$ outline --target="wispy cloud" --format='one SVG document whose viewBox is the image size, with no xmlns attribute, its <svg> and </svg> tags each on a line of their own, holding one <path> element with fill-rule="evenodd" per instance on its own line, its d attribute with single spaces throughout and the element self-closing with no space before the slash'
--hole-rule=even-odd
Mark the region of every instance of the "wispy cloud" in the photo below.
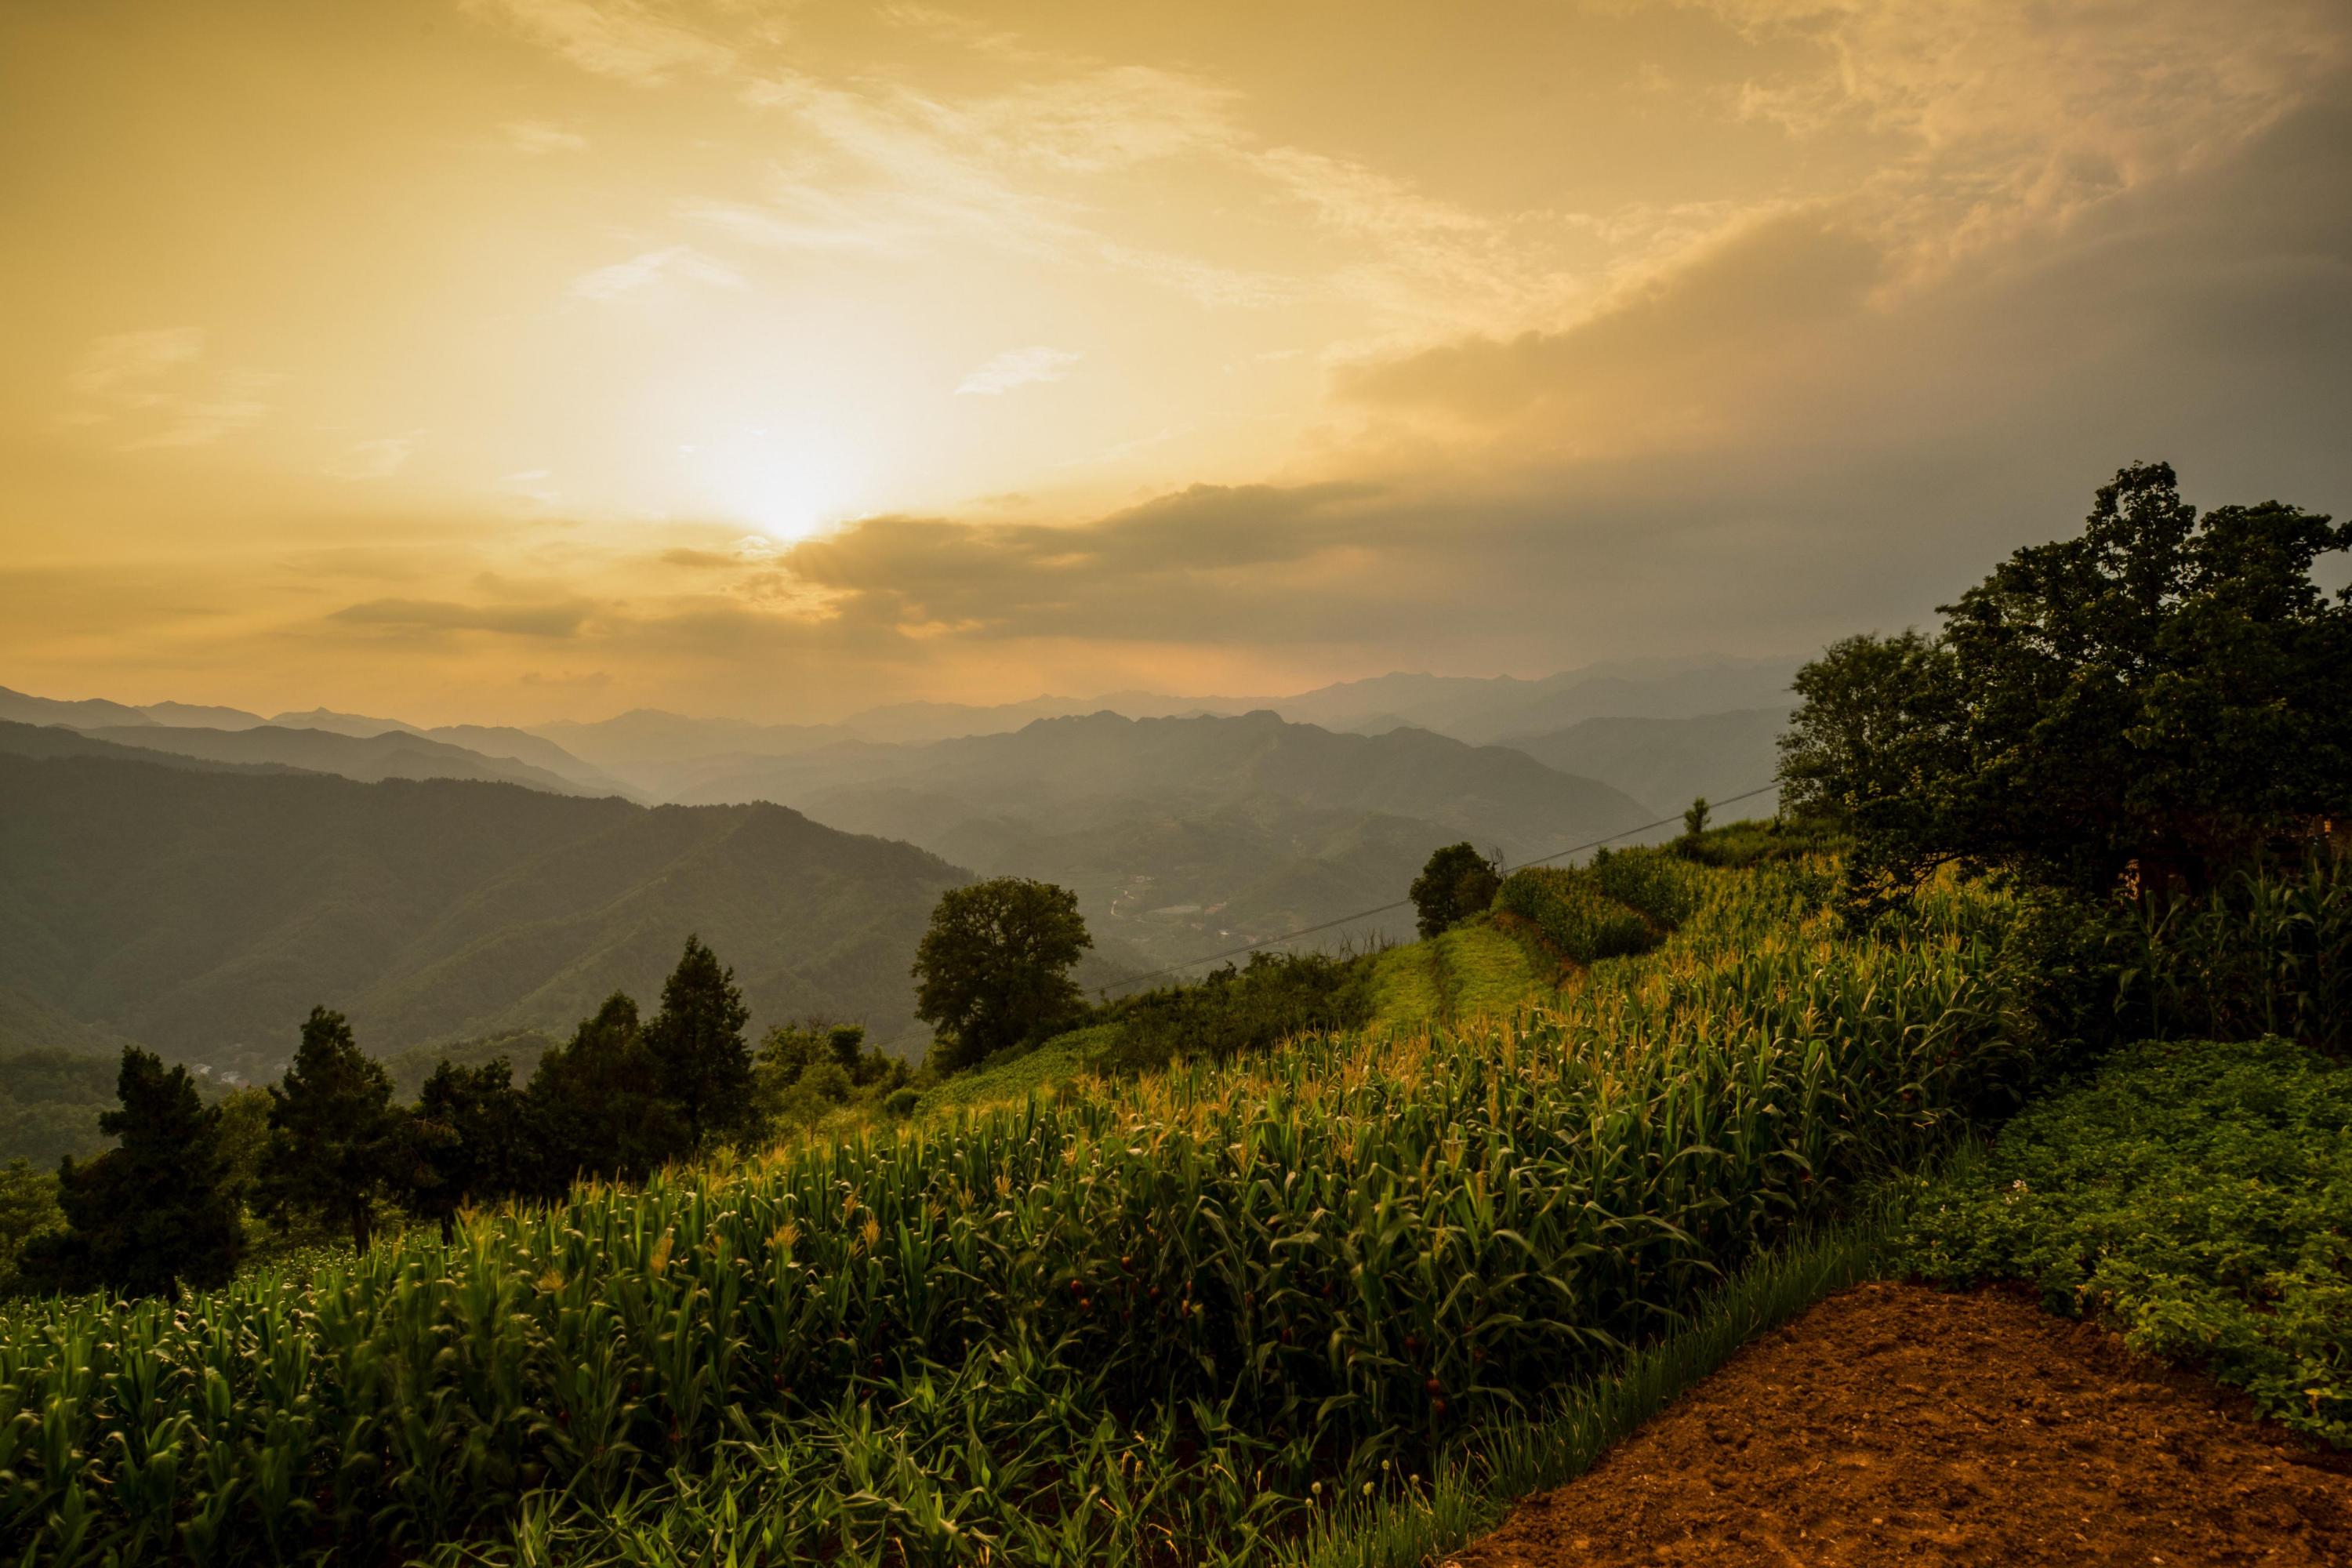
<svg viewBox="0 0 2352 1568">
<path fill-rule="evenodd" d="M 467 10 L 492 18 L 535 43 L 557 52 L 584 70 L 648 85 L 656 84 L 681 71 L 716 72 L 727 69 L 737 58 L 734 48 L 636 0 L 461 0 Z"/>
<path fill-rule="evenodd" d="M 93 341 L 66 382 L 76 401 L 58 420 L 66 426 L 119 426 L 133 433 L 118 444 L 124 450 L 206 446 L 259 423 L 273 407 L 261 395 L 285 378 L 278 373 L 233 366 L 191 380 L 206 352 L 207 335 L 202 327 L 185 326 L 110 334 Z"/>
<path fill-rule="evenodd" d="M 1062 380 L 1083 357 L 1083 353 L 1040 346 L 1003 351 L 967 374 L 956 390 L 958 395 L 998 395 L 1020 386 Z"/>
<path fill-rule="evenodd" d="M 202 357 L 207 338 L 202 327 L 183 326 L 107 335 L 93 341 L 68 382 L 71 390 L 85 396 L 107 398 L 130 407 L 160 401 L 163 395 L 142 384 Z"/>
<path fill-rule="evenodd" d="M 591 145 L 586 136 L 559 125 L 539 121 L 515 121 L 502 123 L 499 129 L 510 147 L 516 151 L 530 155 L 585 152 Z"/>
<path fill-rule="evenodd" d="M 575 279 L 569 292 L 575 298 L 600 302 L 613 300 L 672 276 L 709 285 L 740 289 L 747 286 L 741 275 L 728 264 L 689 247 L 678 245 L 642 253 L 625 261 L 593 269 Z"/>
<path fill-rule="evenodd" d="M 331 613 L 329 621 L 406 633 L 480 632 L 533 637 L 567 637 L 578 634 L 596 607 L 583 599 L 536 605 L 473 605 L 448 601 L 386 598 L 355 604 Z"/>
<path fill-rule="evenodd" d="M 333 477 L 356 481 L 382 480 L 394 477 L 407 464 L 424 430 L 415 430 L 398 436 L 372 438 L 350 444 L 327 468 Z"/>
</svg>

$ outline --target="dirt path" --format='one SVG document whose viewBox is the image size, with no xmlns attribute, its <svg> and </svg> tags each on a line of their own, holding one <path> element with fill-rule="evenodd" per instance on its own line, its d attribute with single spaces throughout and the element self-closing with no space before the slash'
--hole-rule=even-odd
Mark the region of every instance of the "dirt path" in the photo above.
<svg viewBox="0 0 2352 1568">
<path fill-rule="evenodd" d="M 1692 1394 L 1616 1448 L 1578 1482 L 1520 1505 L 1497 1531 L 1453 1557 L 1453 1568 L 1565 1568 L 1640 1563 L 1734 1568 L 1890 1564 L 2189 1564 L 2352 1565 L 2352 1468 L 2250 1421 L 2234 1394 L 2134 1362 L 2108 1334 L 2047 1315 L 2015 1297 L 1874 1283 L 1847 1291 L 1747 1347 Z"/>
</svg>

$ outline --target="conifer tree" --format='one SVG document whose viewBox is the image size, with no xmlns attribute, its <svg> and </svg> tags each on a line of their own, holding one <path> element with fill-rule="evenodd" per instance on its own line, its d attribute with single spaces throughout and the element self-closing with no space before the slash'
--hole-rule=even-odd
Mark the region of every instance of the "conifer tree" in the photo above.
<svg viewBox="0 0 2352 1568">
<path fill-rule="evenodd" d="M 513 1086 L 511 1065 L 499 1057 L 478 1067 L 462 1067 L 444 1059 L 422 1086 L 415 1113 L 415 1168 L 408 1205 L 415 1215 L 435 1219 L 447 1239 L 459 1207 L 516 1195 L 530 1184 L 530 1144 L 528 1109 L 524 1095 Z"/>
<path fill-rule="evenodd" d="M 544 1054 L 525 1092 L 541 1194 L 560 1196 L 573 1179 L 583 1174 L 637 1182 L 684 1150 L 683 1128 L 662 1098 L 658 1067 L 645 1039 L 636 1002 L 615 991 L 590 1018 L 582 1020 L 570 1042 Z"/>
<path fill-rule="evenodd" d="M 243 1245 L 237 1194 L 226 1175 L 217 1109 L 205 1106 L 185 1068 L 166 1068 L 158 1058 L 136 1047 L 125 1047 L 118 1080 L 119 1107 L 100 1117 L 100 1131 L 120 1140 L 117 1147 L 87 1162 L 63 1161 L 56 1198 L 68 1227 L 32 1237 L 19 1263 L 26 1283 L 40 1290 L 80 1290 L 106 1288 L 129 1295 L 176 1296 L 182 1284 L 203 1289 L 225 1283 L 233 1276 Z"/>
<path fill-rule="evenodd" d="M 384 1066 L 362 1053 L 343 1016 L 317 1006 L 303 1026 L 300 1045 L 281 1085 L 271 1089 L 270 1140 L 262 1158 L 257 1205 L 278 1224 L 300 1214 L 349 1229 L 354 1247 L 364 1250 L 372 1233 L 376 1204 L 412 1177 L 414 1145 L 404 1114 L 392 1103 L 392 1082 Z"/>
<path fill-rule="evenodd" d="M 662 1009 L 646 1030 L 646 1042 L 656 1062 L 662 1093 L 682 1121 L 688 1142 L 694 1147 L 749 1128 L 753 1115 L 751 1055 L 742 1032 L 750 1015 L 729 970 L 722 966 L 709 949 L 690 934 L 678 964 L 665 984 Z"/>
</svg>

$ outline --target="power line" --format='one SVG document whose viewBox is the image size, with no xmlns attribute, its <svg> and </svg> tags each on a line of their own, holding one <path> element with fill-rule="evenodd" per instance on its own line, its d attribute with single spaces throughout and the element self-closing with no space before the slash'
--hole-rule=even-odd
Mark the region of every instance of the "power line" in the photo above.
<svg viewBox="0 0 2352 1568">
<path fill-rule="evenodd" d="M 1330 920 L 1274 937 L 1264 939 L 1198 959 L 1187 961 L 1117 983 L 1130 991 L 1146 983 L 1206 964 L 1210 964 L 1403 908 L 1413 901 L 1408 897 L 1381 906 Z M 1680 813 L 1525 861 L 1512 870 L 1540 865 L 1684 819 Z M 1779 788 L 1777 781 L 1710 803 L 1709 806 L 1735 804 Z"/>
</svg>

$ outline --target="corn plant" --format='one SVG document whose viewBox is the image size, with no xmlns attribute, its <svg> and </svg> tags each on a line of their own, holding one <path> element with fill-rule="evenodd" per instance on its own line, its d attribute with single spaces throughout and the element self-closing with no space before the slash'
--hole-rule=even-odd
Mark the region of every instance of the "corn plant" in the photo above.
<svg viewBox="0 0 2352 1568">
<path fill-rule="evenodd" d="M 586 1184 L 555 1205 L 467 1215 L 446 1241 L 426 1229 L 316 1267 L 258 1274 L 182 1303 L 87 1298 L 0 1306 L 0 1551 L 45 1564 L 432 1559 L 455 1563 L 1041 1563 L 1256 1561 L 1350 1489 L 1397 1485 L 1453 1434 L 1674 1331 L 1760 1247 L 1831 1211 L 1851 1178 L 1916 1157 L 1969 1106 L 2017 1087 L 2032 1065 L 2009 1018 L 1982 891 L 1933 889 L 1895 940 L 1848 939 L 1820 913 L 1800 867 L 1696 870 L 1689 919 L 1658 953 L 1591 968 L 1552 1006 L 1454 1031 L 1307 1037 L 1276 1052 L 914 1126 L 866 1131 L 660 1174 L 636 1189 Z"/>
</svg>

